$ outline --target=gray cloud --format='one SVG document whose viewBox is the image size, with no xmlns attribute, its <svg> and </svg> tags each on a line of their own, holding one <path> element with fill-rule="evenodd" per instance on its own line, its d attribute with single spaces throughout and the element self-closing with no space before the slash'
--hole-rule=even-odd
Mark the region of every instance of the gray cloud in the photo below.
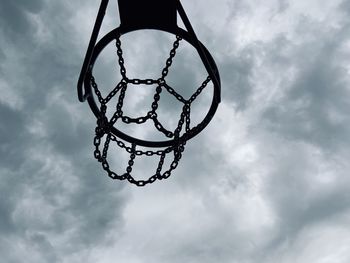
<svg viewBox="0 0 350 263">
<path fill-rule="evenodd" d="M 29 36 L 33 33 L 34 27 L 32 22 L 29 17 L 29 14 L 35 14 L 39 12 L 43 7 L 43 0 L 36 0 L 34 1 L 15 1 L 17 2 L 9 1 L 3 1 L 0 5 L 0 11 L 1 17 L 0 21 L 2 22 L 2 31 L 9 37 L 14 40 L 20 40 L 22 36 Z"/>
<path fill-rule="evenodd" d="M 0 151 L 2 156 L 1 161 L 2 167 L 13 168 L 17 166 L 16 162 L 23 162 L 24 155 L 23 154 L 23 150 L 27 145 L 27 141 L 25 137 L 25 119 L 17 112 L 3 105 L 0 105 L 1 110 L 0 113 L 1 119 L 7 119 L 6 124 L 0 128 L 1 134 L 1 140 L 0 138 L 1 146 Z"/>
<path fill-rule="evenodd" d="M 87 105 L 77 102 L 75 86 L 98 4 L 92 2 L 23 1 L 0 3 L 0 31 L 4 37 L 0 39 L 0 90 L 3 95 L 0 100 L 0 177 L 0 253 L 4 262 L 64 262 L 214 262 L 292 262 L 296 258 L 301 262 L 319 262 L 325 255 L 335 262 L 347 262 L 350 256 L 346 247 L 349 220 L 348 138 L 349 128 L 348 19 L 345 15 L 348 9 L 348 1 L 321 6 L 312 2 L 259 1 L 221 1 L 204 5 L 195 2 L 184 5 L 200 37 L 215 57 L 222 77 L 223 101 L 213 121 L 201 135 L 189 142 L 179 167 L 168 180 L 143 189 L 136 189 L 123 182 L 112 182 L 94 159 L 92 142 L 95 120 Z M 197 68 L 201 62 L 191 60 L 186 49 L 178 53 L 170 80 L 178 83 L 185 93 L 188 86 L 196 87 L 201 77 Z M 142 65 L 138 70 L 147 75 L 156 64 L 164 64 L 163 54 L 168 55 L 168 44 L 164 40 L 158 45 L 160 53 L 146 70 Z M 176 108 L 168 97 L 164 99 L 165 117 L 173 116 Z M 316 251 L 315 247 L 326 248 L 327 238 L 332 232 L 332 250 Z M 149 61 L 150 52 L 142 53 L 137 50 L 139 43 L 134 43 L 142 63 Z M 107 84 L 108 71 L 96 69 L 96 74 Z M 113 64 L 107 54 L 102 63 L 106 68 Z M 198 110 L 204 110 L 208 98 L 204 95 Z M 115 152 L 114 159 L 118 165 L 123 156 Z M 146 106 L 145 102 L 135 100 L 137 107 Z M 152 162 L 145 162 L 140 168 L 149 168 Z M 112 20 L 110 11 L 107 16 L 110 25 Z M 153 42 L 145 42 L 152 47 Z"/>
<path fill-rule="evenodd" d="M 64 258 L 84 250 L 101 245 L 107 240 L 110 227 L 123 225 L 122 212 L 125 197 L 121 192 L 121 185 L 111 185 L 109 180 L 100 176 L 101 172 L 97 163 L 91 162 L 92 158 L 91 148 L 94 122 L 92 117 L 89 124 L 83 121 L 89 115 L 78 116 L 80 109 L 72 110 L 71 106 L 76 104 L 76 93 L 75 89 L 81 58 L 71 37 L 74 29 L 63 25 L 63 17 L 72 14 L 65 3 L 48 4 L 42 1 L 22 1 L 14 3 L 2 3 L 1 30 L 7 37 L 1 40 L 2 48 L 1 79 L 8 84 L 8 88 L 14 90 L 14 100 L 0 105 L 1 120 L 5 120 L 6 125 L 1 126 L 1 199 L 0 204 L 1 216 L 0 224 L 2 253 L 4 262 L 22 262 L 25 255 L 28 262 L 63 262 Z M 39 26 L 49 33 L 47 40 L 41 35 Z M 21 243 L 15 251 L 11 244 Z M 33 14 L 38 18 L 34 23 Z M 28 257 L 26 251 L 32 251 Z M 21 105 L 15 103 L 23 100 Z M 115 238 L 111 233 L 110 238 Z M 10 249 L 13 253 L 7 253 Z"/>
<path fill-rule="evenodd" d="M 349 122 L 348 115 L 349 98 L 348 83 L 345 66 L 341 64 L 342 60 L 342 50 L 340 48 L 347 39 L 347 29 L 342 29 L 339 31 L 335 31 L 331 38 L 328 32 L 321 36 L 316 37 L 302 46 L 293 53 L 288 56 L 288 63 L 297 69 L 295 80 L 289 84 L 288 90 L 282 98 L 264 112 L 264 117 L 269 121 L 268 125 L 279 132 L 290 138 L 303 140 L 322 147 L 326 150 L 330 150 L 335 147 L 342 147 L 348 143 Z M 305 27 L 307 24 L 303 22 L 302 26 Z M 277 51 L 274 48 L 272 52 Z M 289 45 L 292 43 L 285 43 Z"/>
<path fill-rule="evenodd" d="M 266 185 L 265 194 L 273 206 L 275 211 L 278 215 L 278 230 L 275 237 L 268 246 L 271 250 L 275 250 L 279 245 L 289 241 L 297 239 L 300 234 L 304 229 L 321 222 L 326 222 L 334 220 L 340 215 L 347 212 L 349 205 L 348 192 L 343 184 L 347 182 L 346 173 L 347 165 L 340 161 L 332 161 L 329 167 L 320 172 L 320 167 L 323 167 L 325 162 L 324 158 L 329 158 L 329 154 L 320 155 L 315 152 L 313 148 L 306 149 L 302 147 L 302 144 L 290 144 L 281 151 L 268 153 L 274 156 L 274 160 L 278 161 L 279 165 L 272 166 L 272 175 Z M 340 169 L 338 173 L 334 173 L 333 169 Z M 324 180 L 329 180 L 328 185 Z"/>
<path fill-rule="evenodd" d="M 228 60 L 226 59 L 223 60 L 223 64 L 220 65 L 222 69 L 221 73 L 223 77 L 223 87 L 227 87 L 224 95 L 223 100 L 233 101 L 237 110 L 244 110 L 253 91 L 253 85 L 251 81 L 251 77 L 253 69 L 254 63 L 252 54 L 254 51 L 247 49 L 236 56 L 232 57 Z"/>
</svg>

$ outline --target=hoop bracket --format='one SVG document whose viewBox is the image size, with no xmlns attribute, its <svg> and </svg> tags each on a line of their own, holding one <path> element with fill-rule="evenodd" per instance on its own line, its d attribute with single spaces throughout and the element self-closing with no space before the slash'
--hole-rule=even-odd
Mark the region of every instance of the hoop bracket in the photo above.
<svg viewBox="0 0 350 263">
<path fill-rule="evenodd" d="M 121 24 L 120 26 L 127 29 L 153 29 L 168 30 L 177 27 L 177 0 L 118 0 L 120 18 Z"/>
</svg>

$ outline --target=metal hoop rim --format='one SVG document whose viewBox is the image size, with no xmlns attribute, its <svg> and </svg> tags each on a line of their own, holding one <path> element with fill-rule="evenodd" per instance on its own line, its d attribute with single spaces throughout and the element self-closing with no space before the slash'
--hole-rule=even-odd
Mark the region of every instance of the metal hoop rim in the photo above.
<svg viewBox="0 0 350 263">
<path fill-rule="evenodd" d="M 208 62 L 213 70 L 213 73 L 218 81 L 212 81 L 214 86 L 213 99 L 209 111 L 201 122 L 180 137 L 180 140 L 189 140 L 200 133 L 209 123 L 213 117 L 219 105 L 221 88 L 219 71 L 212 56 L 205 46 L 201 42 L 194 38 L 186 31 L 179 27 L 164 30 L 158 28 L 154 30 L 161 30 L 176 35 L 178 35 L 184 39 L 189 43 L 199 52 L 204 52 L 204 54 L 209 61 Z M 92 72 L 94 64 L 102 51 L 111 42 L 117 38 L 115 37 L 122 35 L 138 30 L 150 29 L 148 28 L 128 28 L 118 27 L 106 34 L 96 45 L 92 54 L 90 62 L 89 69 Z M 111 129 L 112 134 L 130 143 L 134 143 L 140 146 L 147 147 L 157 147 L 159 148 L 171 146 L 178 144 L 178 140 L 152 141 L 147 141 L 130 136 L 124 133 L 113 126 Z M 95 101 L 89 77 L 90 74 L 86 74 L 84 81 L 84 87 L 86 94 L 88 94 L 87 100 L 92 111 L 97 118 L 102 115 Z M 209 71 L 209 75 L 211 75 Z"/>
</svg>

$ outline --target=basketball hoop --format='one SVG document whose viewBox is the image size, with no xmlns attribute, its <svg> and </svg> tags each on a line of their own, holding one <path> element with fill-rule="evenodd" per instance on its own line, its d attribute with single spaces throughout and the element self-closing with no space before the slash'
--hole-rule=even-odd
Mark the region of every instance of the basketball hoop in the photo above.
<svg viewBox="0 0 350 263">
<path fill-rule="evenodd" d="M 152 182 L 168 178 L 178 165 L 187 142 L 202 131 L 209 123 L 213 117 L 220 102 L 220 76 L 216 65 L 210 53 L 197 38 L 193 29 L 179 0 L 118 0 L 121 25 L 107 34 L 96 44 L 97 39 L 109 0 L 102 0 L 78 82 L 78 97 L 81 102 L 87 100 L 92 111 L 97 119 L 97 126 L 95 130 L 94 144 L 95 148 L 94 153 L 95 158 L 101 163 L 103 168 L 112 179 L 127 180 L 131 183 L 141 187 Z M 169 55 L 165 62 L 165 66 L 156 79 L 130 79 L 127 73 L 127 69 L 124 63 L 121 36 L 137 30 L 144 30 L 147 29 L 161 30 L 174 35 L 175 39 Z M 189 99 L 186 99 L 167 83 L 167 76 L 181 41 L 186 41 L 196 49 L 207 72 L 208 76 L 196 90 Z M 115 41 L 121 81 L 111 90 L 107 96 L 103 97 L 93 74 L 94 64 L 101 53 L 112 41 Z M 146 115 L 133 118 L 124 114 L 123 110 L 125 94 L 129 85 L 142 85 L 155 85 L 156 87 L 152 102 Z M 171 130 L 167 129 L 159 119 L 157 111 L 162 92 L 167 92 L 183 105 L 182 110 L 175 129 Z M 210 108 L 202 121 L 194 125 L 191 122 L 191 105 L 207 86 L 209 82 L 213 82 L 213 96 Z M 118 128 L 118 123 L 131 124 L 142 124 L 148 122 L 153 123 L 155 130 L 167 139 L 160 141 L 155 141 L 138 138 L 125 133 Z M 133 164 L 141 157 L 153 156 L 160 158 L 155 173 L 146 180 L 138 180 L 132 176 Z M 129 154 L 129 160 L 125 172 L 118 174 L 111 170 L 108 158 L 108 151 L 112 143 L 116 144 L 119 148 Z M 187 30 L 177 27 L 177 13 L 179 14 Z M 167 155 L 173 156 L 168 168 L 163 167 Z M 107 109 L 116 109 L 111 117 L 107 118 Z M 112 98 L 117 98 L 117 105 L 110 105 Z"/>
</svg>

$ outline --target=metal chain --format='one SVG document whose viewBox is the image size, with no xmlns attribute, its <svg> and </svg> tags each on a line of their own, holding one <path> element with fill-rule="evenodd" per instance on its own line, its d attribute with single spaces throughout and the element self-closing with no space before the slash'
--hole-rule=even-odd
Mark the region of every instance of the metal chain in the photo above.
<svg viewBox="0 0 350 263">
<path fill-rule="evenodd" d="M 124 83 L 126 82 L 122 81 L 120 82 L 119 82 L 117 86 L 111 91 L 103 101 L 104 104 L 107 104 L 121 89 L 126 84 Z"/>
<path fill-rule="evenodd" d="M 100 103 L 103 104 L 105 103 L 101 93 L 99 89 L 98 90 L 98 85 L 96 83 L 94 76 L 91 75 L 90 78 L 91 86 L 92 86 L 97 97 Z"/>
<path fill-rule="evenodd" d="M 126 74 L 126 70 L 124 64 L 124 59 L 122 55 L 123 55 L 123 50 L 122 52 L 120 37 L 117 37 L 116 40 L 117 54 L 119 59 L 118 60 L 120 68 L 120 72 L 123 78 L 123 79 L 127 79 Z"/>
<path fill-rule="evenodd" d="M 167 59 L 165 68 L 162 71 L 162 79 L 166 79 L 164 78 L 168 75 L 170 66 L 172 65 L 173 59 L 175 57 L 177 48 L 179 47 L 179 43 L 182 39 L 181 37 L 177 36 L 176 35 L 176 40 L 173 44 L 173 48 L 171 49 L 169 58 Z"/>
<path fill-rule="evenodd" d="M 126 79 L 127 82 L 131 84 L 137 85 L 142 84 L 148 85 L 157 84 L 158 82 L 158 80 L 150 79 Z"/>
<path fill-rule="evenodd" d="M 211 80 L 210 76 L 209 75 L 206 79 L 196 91 L 190 98 L 188 101 L 190 103 L 192 103 L 201 93 L 207 85 Z"/>
<path fill-rule="evenodd" d="M 179 101 L 183 103 L 184 103 L 188 102 L 179 94 L 171 87 L 167 84 L 165 83 L 164 85 L 165 89 Z"/>
<path fill-rule="evenodd" d="M 196 126 L 191 129 L 191 121 L 190 117 L 191 113 L 191 103 L 198 97 L 211 79 L 208 77 L 190 98 L 187 100 L 166 83 L 165 78 L 168 74 L 182 37 L 177 36 L 165 65 L 162 71 L 162 77 L 156 80 L 152 79 L 129 79 L 126 74 L 126 69 L 124 63 L 123 53 L 119 37 L 116 38 L 116 43 L 119 67 L 122 79 L 112 91 L 104 99 L 94 78 L 91 73 L 90 82 L 92 87 L 101 105 L 100 110 L 101 114 L 97 119 L 97 126 L 95 130 L 94 144 L 95 148 L 94 153 L 95 158 L 101 163 L 103 168 L 112 179 L 127 180 L 131 183 L 141 187 L 152 183 L 157 180 L 165 179 L 169 177 L 174 169 L 176 169 L 182 156 L 187 140 L 192 132 L 194 132 L 201 127 L 201 124 Z M 112 134 L 111 128 L 119 119 L 127 124 L 132 123 L 142 124 L 151 119 L 153 121 L 155 128 L 169 138 L 173 138 L 174 144 L 164 149 L 155 151 L 149 150 L 145 151 L 138 149 L 136 144 L 131 144 L 131 148 Z M 123 106 L 128 84 L 137 85 L 143 84 L 148 85 L 152 85 L 157 84 L 150 110 L 145 116 L 134 118 L 124 115 L 123 110 Z M 160 98 L 163 88 L 180 102 L 184 104 L 177 126 L 174 131 L 170 131 L 165 128 L 158 119 L 157 110 L 159 106 Z M 136 180 L 131 174 L 135 161 L 138 156 L 145 156 L 150 157 L 155 156 L 159 156 L 159 162 L 155 174 L 150 177 L 146 180 Z M 112 171 L 107 160 L 108 151 L 111 142 L 115 143 L 130 155 L 127 167 L 125 173 L 119 175 Z M 116 107 L 116 111 L 108 122 L 106 115 L 107 103 L 118 94 L 119 93 L 118 101 Z M 174 155 L 173 160 L 167 170 L 163 171 L 166 155 L 171 153 Z M 104 136 L 105 138 L 103 148 L 101 153 L 100 147 Z M 185 126 L 185 132 L 182 131 Z"/>
<path fill-rule="evenodd" d="M 173 170 L 177 167 L 180 160 L 182 156 L 182 152 L 184 151 L 184 143 L 174 146 L 169 147 L 164 150 L 156 151 L 148 151 L 144 152 L 136 149 L 136 145 L 132 143 L 132 147 L 127 147 L 123 142 L 119 140 L 113 135 L 109 133 L 106 138 L 103 149 L 102 155 L 99 147 L 101 143 L 101 137 L 97 134 L 94 139 L 95 151 L 95 158 L 101 163 L 103 168 L 112 179 L 125 180 L 126 178 L 129 182 L 139 186 L 144 186 L 148 184 L 152 183 L 158 179 L 160 180 L 168 178 Z M 146 180 L 137 180 L 133 178 L 131 174 L 133 166 L 135 162 L 136 157 L 141 155 L 151 156 L 156 155 L 160 156 L 160 160 L 155 174 Z M 130 158 L 128 162 L 128 165 L 124 174 L 120 175 L 112 171 L 111 171 L 109 163 L 107 160 L 107 154 L 109 146 L 111 141 L 116 141 L 119 146 L 124 149 L 130 154 Z M 169 169 L 162 173 L 165 157 L 170 152 L 174 151 L 174 159 L 170 165 Z"/>
</svg>

